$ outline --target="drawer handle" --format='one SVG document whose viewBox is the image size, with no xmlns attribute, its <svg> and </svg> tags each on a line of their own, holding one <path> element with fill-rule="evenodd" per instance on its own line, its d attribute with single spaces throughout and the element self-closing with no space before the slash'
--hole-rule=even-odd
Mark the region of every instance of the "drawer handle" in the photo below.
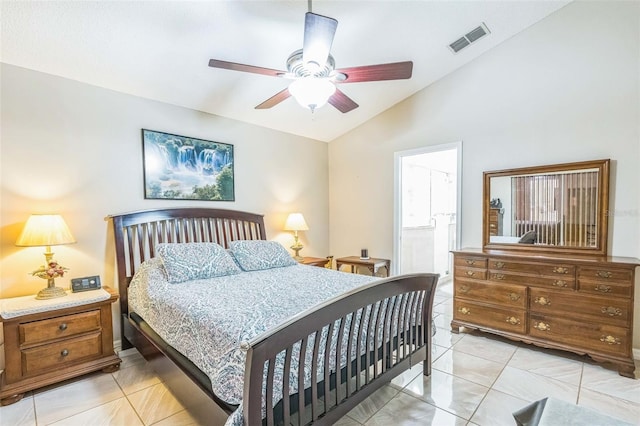
<svg viewBox="0 0 640 426">
<path fill-rule="evenodd" d="M 505 263 L 500 261 L 496 262 L 495 263 L 495 267 L 498 269 L 502 269 L 505 265 Z"/>
<path fill-rule="evenodd" d="M 61 351 L 60 355 L 63 357 L 65 357 L 69 355 L 69 351 L 66 349 L 65 349 Z"/>
<path fill-rule="evenodd" d="M 471 288 L 466 285 L 462 285 L 460 288 L 460 292 L 463 293 L 467 293 L 469 290 Z"/>
<path fill-rule="evenodd" d="M 567 286 L 567 282 L 564 280 L 553 280 L 555 281 L 551 284 L 554 286 L 560 287 L 562 288 L 566 288 Z"/>
<path fill-rule="evenodd" d="M 621 344 L 620 339 L 610 335 L 606 335 L 608 336 L 602 336 L 600 339 L 600 341 L 605 343 L 609 345 L 613 345 L 615 344 L 619 345 Z"/>
<path fill-rule="evenodd" d="M 510 300 L 514 302 L 519 300 L 521 296 L 515 293 L 509 293 L 507 294 Z"/>
<path fill-rule="evenodd" d="M 623 311 L 619 308 L 617 308 L 609 306 L 610 307 L 602 307 L 601 310 L 602 314 L 605 314 L 611 317 L 617 316 L 621 316 Z"/>
<path fill-rule="evenodd" d="M 544 297 L 545 296 L 541 296 L 535 298 L 534 302 L 543 306 L 547 306 L 551 305 L 550 300 Z"/>
<path fill-rule="evenodd" d="M 565 267 L 554 267 L 553 270 L 554 273 L 567 274 L 569 271 L 569 269 Z"/>
<path fill-rule="evenodd" d="M 494 274 L 494 279 L 499 280 L 505 280 L 505 276 L 504 274 L 500 274 L 496 273 L 498 274 Z"/>
<path fill-rule="evenodd" d="M 607 271 L 597 271 L 596 276 L 600 278 L 604 278 L 606 279 L 611 278 L 613 274 L 611 272 Z"/>
<path fill-rule="evenodd" d="M 59 325 L 59 330 L 61 331 L 65 331 L 68 327 L 66 323 L 63 323 Z"/>
<path fill-rule="evenodd" d="M 468 271 L 467 270 L 466 275 L 470 277 L 474 276 L 475 272 L 473 271 Z"/>
<path fill-rule="evenodd" d="M 611 287 L 606 285 L 596 285 L 594 289 L 599 292 L 606 293 L 610 293 L 611 291 Z"/>
<path fill-rule="evenodd" d="M 533 327 L 538 330 L 541 331 L 550 331 L 550 327 L 549 324 L 542 322 L 537 322 Z"/>
<path fill-rule="evenodd" d="M 468 315 L 470 314 L 470 310 L 469 309 L 465 307 L 462 307 L 458 309 L 458 313 L 459 312 L 464 315 Z"/>
<path fill-rule="evenodd" d="M 467 259 L 466 261 L 467 265 L 475 265 L 476 261 L 474 260 Z"/>
<path fill-rule="evenodd" d="M 516 325 L 520 324 L 520 320 L 518 318 L 511 316 L 512 317 L 507 317 L 506 322 L 512 325 Z"/>
</svg>

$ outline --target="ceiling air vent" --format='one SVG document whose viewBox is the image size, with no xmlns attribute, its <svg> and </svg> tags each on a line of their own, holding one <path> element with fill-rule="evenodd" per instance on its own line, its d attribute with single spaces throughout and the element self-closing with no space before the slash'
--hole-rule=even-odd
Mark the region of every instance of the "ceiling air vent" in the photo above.
<svg viewBox="0 0 640 426">
<path fill-rule="evenodd" d="M 462 37 L 450 44 L 449 43 L 449 48 L 455 53 L 457 53 L 464 48 L 475 42 L 479 39 L 490 33 L 490 32 L 483 22 L 481 25 L 474 29 L 469 32 Z"/>
</svg>

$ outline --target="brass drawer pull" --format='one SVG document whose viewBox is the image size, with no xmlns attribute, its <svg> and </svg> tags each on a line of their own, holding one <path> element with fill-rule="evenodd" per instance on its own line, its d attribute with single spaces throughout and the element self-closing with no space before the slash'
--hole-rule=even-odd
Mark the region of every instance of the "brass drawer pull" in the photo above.
<svg viewBox="0 0 640 426">
<path fill-rule="evenodd" d="M 595 291 L 596 291 L 604 293 L 610 293 L 611 291 L 611 287 L 606 285 L 597 285 L 594 287 Z"/>
<path fill-rule="evenodd" d="M 62 356 L 60 357 L 65 357 L 69 355 L 69 351 L 67 349 L 63 349 L 65 350 L 62 350 L 60 354 Z"/>
<path fill-rule="evenodd" d="M 536 297 L 534 301 L 536 303 L 544 306 L 548 306 L 551 305 L 550 300 L 544 297 L 545 296 L 539 296 L 541 297 Z"/>
<path fill-rule="evenodd" d="M 506 322 L 512 325 L 516 325 L 520 324 L 520 320 L 518 318 L 511 316 L 512 317 L 507 317 Z"/>
<path fill-rule="evenodd" d="M 466 274 L 467 276 L 471 277 L 475 275 L 475 272 L 473 271 L 467 271 Z"/>
<path fill-rule="evenodd" d="M 553 270 L 554 273 L 567 274 L 569 271 L 569 269 L 565 267 L 554 267 Z"/>
<path fill-rule="evenodd" d="M 61 331 L 65 331 L 68 327 L 66 323 L 63 323 L 59 325 L 59 330 Z"/>
<path fill-rule="evenodd" d="M 521 296 L 515 293 L 508 293 L 508 296 L 511 301 L 518 301 L 521 297 Z"/>
<path fill-rule="evenodd" d="M 600 341 L 607 344 L 612 345 L 616 344 L 619 345 L 621 344 L 620 339 L 610 335 L 606 335 L 608 336 L 602 336 L 600 339 Z"/>
<path fill-rule="evenodd" d="M 471 288 L 466 285 L 462 285 L 461 287 L 460 285 L 460 292 L 463 293 L 467 293 L 469 290 Z"/>
<path fill-rule="evenodd" d="M 496 262 L 495 263 L 495 267 L 498 269 L 502 269 L 505 265 L 505 263 L 500 261 Z"/>
<path fill-rule="evenodd" d="M 609 306 L 610 307 L 602 307 L 601 310 L 602 314 L 605 314 L 611 317 L 616 316 L 621 316 L 623 311 L 619 308 L 617 308 Z"/>
<path fill-rule="evenodd" d="M 476 261 L 475 260 L 467 259 L 466 261 L 467 265 L 475 265 Z"/>
<path fill-rule="evenodd" d="M 494 274 L 494 279 L 499 280 L 505 280 L 505 276 L 506 275 L 502 274 L 496 273 L 498 274 Z"/>
<path fill-rule="evenodd" d="M 458 313 L 459 312 L 464 315 L 468 315 L 470 314 L 470 310 L 469 309 L 465 307 L 462 307 L 458 309 Z"/>
<path fill-rule="evenodd" d="M 606 279 L 611 278 L 613 274 L 611 272 L 607 271 L 597 271 L 596 276 L 600 278 L 604 278 Z"/>
<path fill-rule="evenodd" d="M 553 280 L 555 281 L 551 284 L 554 286 L 560 287 L 562 288 L 566 288 L 567 286 L 567 282 L 564 280 Z"/>
<path fill-rule="evenodd" d="M 550 327 L 549 324 L 542 322 L 538 322 L 532 327 L 540 331 L 550 331 Z"/>
</svg>

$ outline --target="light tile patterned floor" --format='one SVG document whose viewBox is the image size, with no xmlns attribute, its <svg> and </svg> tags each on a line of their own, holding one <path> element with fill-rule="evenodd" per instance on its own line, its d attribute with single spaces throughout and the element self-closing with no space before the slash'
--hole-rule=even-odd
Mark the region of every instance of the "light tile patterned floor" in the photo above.
<svg viewBox="0 0 640 426">
<path fill-rule="evenodd" d="M 339 422 L 338 426 L 379 425 L 407 426 L 412 425 L 461 425 L 498 426 L 515 424 L 511 412 L 549 395 L 640 426 L 640 381 L 621 377 L 616 372 L 594 364 L 586 358 L 511 342 L 479 333 L 452 334 L 449 329 L 452 313 L 451 282 L 439 285 L 434 311 L 437 330 L 433 352 L 433 374 L 429 377 L 422 376 L 422 365 L 417 365 L 382 388 L 349 413 Z M 119 371 L 111 374 L 97 373 L 27 394 L 23 400 L 15 404 L 0 408 L 0 425 L 24 426 L 47 425 L 65 426 L 123 425 L 185 426 L 198 424 L 172 395 L 142 357 L 133 349 L 120 354 L 123 362 Z M 225 420 L 217 420 L 206 426 L 222 424 Z"/>
</svg>

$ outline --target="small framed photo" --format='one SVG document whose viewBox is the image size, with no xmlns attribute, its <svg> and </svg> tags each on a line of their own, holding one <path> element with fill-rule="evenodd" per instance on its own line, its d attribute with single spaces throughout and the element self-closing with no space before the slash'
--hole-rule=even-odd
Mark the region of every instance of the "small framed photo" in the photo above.
<svg viewBox="0 0 640 426">
<path fill-rule="evenodd" d="M 149 130 L 142 129 L 144 181 L 144 199 L 200 200 L 213 201 L 235 201 L 234 180 L 234 145 Z"/>
</svg>

